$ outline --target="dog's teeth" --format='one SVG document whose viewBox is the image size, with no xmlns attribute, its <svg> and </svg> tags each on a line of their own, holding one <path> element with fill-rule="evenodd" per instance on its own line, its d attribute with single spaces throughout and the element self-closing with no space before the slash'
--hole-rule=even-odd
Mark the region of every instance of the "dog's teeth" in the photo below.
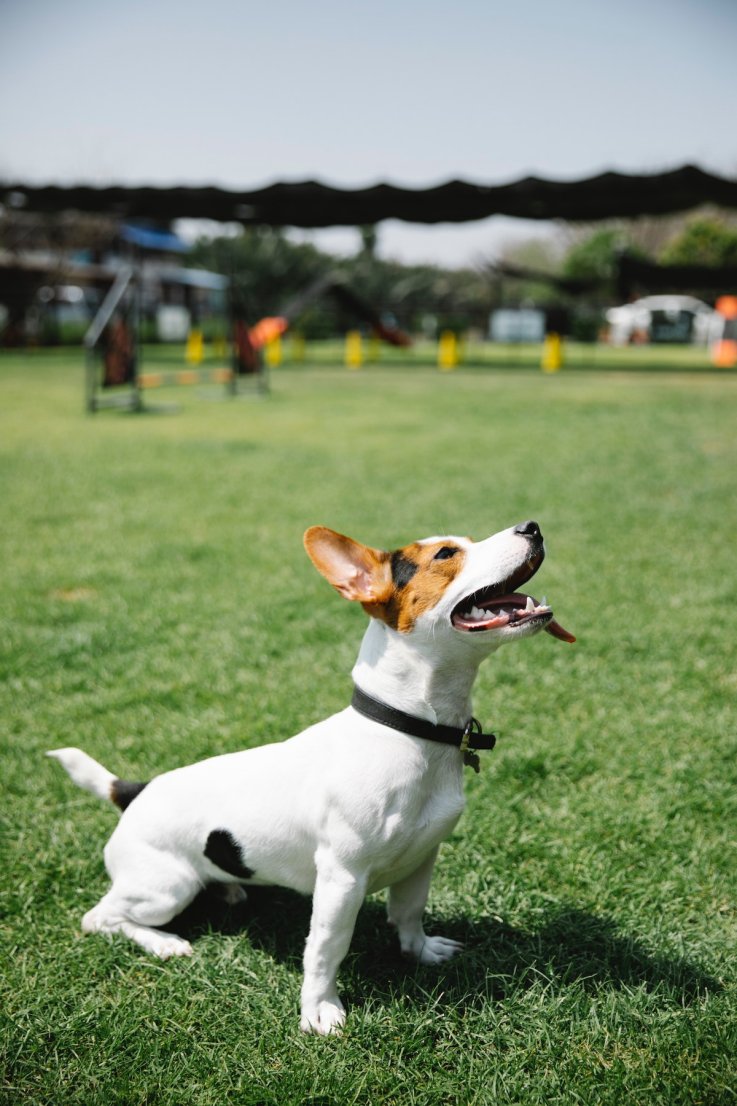
<svg viewBox="0 0 737 1106">
<path fill-rule="evenodd" d="M 535 604 L 533 598 L 530 596 L 528 596 L 526 602 L 525 611 L 530 612 L 535 609 Z"/>
<path fill-rule="evenodd" d="M 539 604 L 543 607 L 547 607 L 548 605 L 547 599 L 544 595 L 541 600 L 541 604 Z"/>
<path fill-rule="evenodd" d="M 479 621 L 483 620 L 484 616 L 484 612 L 478 608 L 474 606 L 471 612 L 471 616 L 474 621 Z"/>
</svg>

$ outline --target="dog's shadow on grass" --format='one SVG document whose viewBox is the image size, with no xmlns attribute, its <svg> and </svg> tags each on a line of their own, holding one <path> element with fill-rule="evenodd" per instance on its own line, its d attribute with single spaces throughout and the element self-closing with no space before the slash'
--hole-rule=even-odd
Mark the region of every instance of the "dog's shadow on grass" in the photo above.
<svg viewBox="0 0 737 1106">
<path fill-rule="evenodd" d="M 373 997 L 383 1002 L 397 996 L 426 1004 L 429 993 L 442 1005 L 469 1007 L 488 1001 L 501 1001 L 541 983 L 559 988 L 576 985 L 589 992 L 640 988 L 670 1004 L 689 1005 L 722 989 L 720 982 L 686 959 L 656 952 L 621 931 L 613 920 L 567 906 L 553 908 L 537 930 L 517 928 L 495 917 L 457 917 L 442 923 L 429 916 L 426 928 L 463 942 L 464 952 L 439 967 L 423 967 L 401 955 L 395 934 L 387 924 L 383 905 L 369 900 L 361 910 L 348 957 L 340 969 L 341 992 L 353 1007 Z M 283 889 L 250 889 L 248 902 L 231 908 L 208 892 L 199 897 L 170 927 L 193 941 L 205 933 L 240 934 L 254 947 L 301 972 L 301 960 L 310 920 L 311 900 Z"/>
</svg>

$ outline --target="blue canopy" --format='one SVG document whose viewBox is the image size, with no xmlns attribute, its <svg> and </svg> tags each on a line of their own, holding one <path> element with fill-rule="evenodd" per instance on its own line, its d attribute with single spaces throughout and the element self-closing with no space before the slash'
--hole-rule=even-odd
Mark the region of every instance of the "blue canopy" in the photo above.
<svg viewBox="0 0 737 1106">
<path fill-rule="evenodd" d="M 126 241 L 145 249 L 182 253 L 188 252 L 190 246 L 174 233 L 168 230 L 131 224 L 122 224 L 120 231 L 121 237 Z"/>
</svg>

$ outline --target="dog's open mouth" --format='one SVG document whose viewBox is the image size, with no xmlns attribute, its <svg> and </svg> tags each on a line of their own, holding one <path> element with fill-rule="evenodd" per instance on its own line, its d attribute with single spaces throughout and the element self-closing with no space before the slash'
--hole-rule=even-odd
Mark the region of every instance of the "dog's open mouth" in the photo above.
<svg viewBox="0 0 737 1106">
<path fill-rule="evenodd" d="M 538 569 L 543 559 L 542 555 L 532 558 L 519 570 L 500 585 L 477 591 L 468 596 L 457 605 L 451 616 L 452 626 L 461 632 L 476 633 L 509 627 L 513 629 L 532 628 L 544 629 L 554 637 L 570 643 L 575 642 L 575 637 L 563 628 L 553 617 L 553 612 L 544 597 L 540 603 L 533 596 L 514 590 L 529 580 Z"/>
</svg>

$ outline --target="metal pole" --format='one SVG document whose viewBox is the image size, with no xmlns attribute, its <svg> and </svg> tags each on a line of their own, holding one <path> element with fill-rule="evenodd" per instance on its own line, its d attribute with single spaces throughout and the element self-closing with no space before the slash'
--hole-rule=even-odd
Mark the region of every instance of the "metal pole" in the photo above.
<svg viewBox="0 0 737 1106">
<path fill-rule="evenodd" d="M 144 408 L 143 395 L 140 385 L 140 370 L 142 351 L 141 330 L 143 283 L 143 257 L 141 248 L 133 246 L 135 274 L 133 284 L 133 296 L 131 309 L 132 319 L 134 360 L 133 367 L 133 402 L 132 406 L 134 411 L 142 412 Z"/>
</svg>

